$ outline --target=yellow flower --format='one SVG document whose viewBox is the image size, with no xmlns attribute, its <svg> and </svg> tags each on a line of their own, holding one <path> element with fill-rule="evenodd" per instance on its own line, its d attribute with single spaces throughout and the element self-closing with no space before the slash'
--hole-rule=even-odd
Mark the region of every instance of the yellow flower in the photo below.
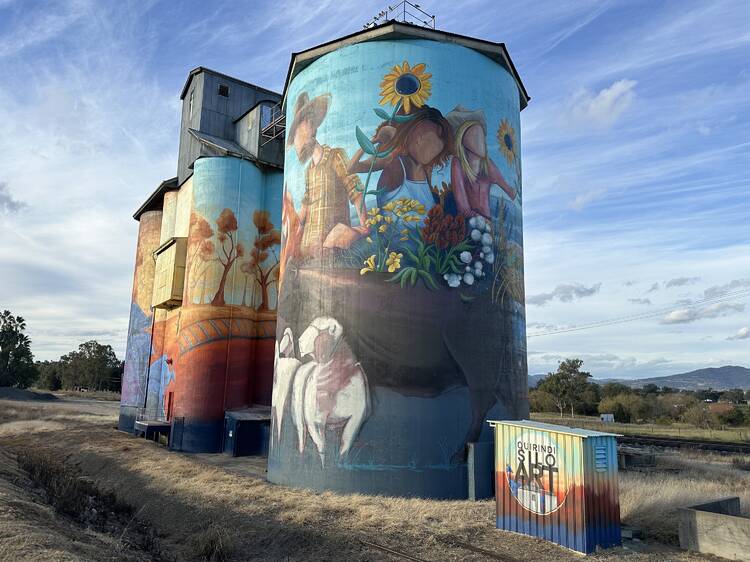
<svg viewBox="0 0 750 562">
<path fill-rule="evenodd" d="M 421 63 L 411 68 L 408 62 L 404 61 L 402 65 L 395 65 L 384 78 L 380 85 L 381 105 L 389 104 L 393 105 L 402 102 L 405 113 L 410 113 L 412 105 L 416 108 L 422 107 L 430 96 L 431 90 L 430 73 L 425 73 L 425 64 Z"/>
<path fill-rule="evenodd" d="M 367 242 L 371 244 L 373 243 L 373 242 L 372 238 L 368 236 L 366 239 Z"/>
<path fill-rule="evenodd" d="M 391 212 L 394 208 L 395 207 L 395 203 L 392 201 L 390 202 L 389 202 L 382 207 L 383 210 Z"/>
<path fill-rule="evenodd" d="M 405 228 L 400 231 L 400 233 L 403 235 L 408 235 L 408 229 Z"/>
<path fill-rule="evenodd" d="M 505 157 L 509 165 L 511 165 L 515 159 L 517 154 L 515 132 L 513 128 L 507 120 L 503 118 L 497 133 L 497 137 L 500 147 L 501 152 Z"/>
<path fill-rule="evenodd" d="M 378 207 L 375 207 L 368 210 L 368 214 L 371 216 L 374 216 L 378 214 L 380 210 Z"/>
<path fill-rule="evenodd" d="M 369 272 L 375 271 L 375 255 L 372 255 L 363 262 L 365 267 L 360 270 L 360 275 L 364 275 Z"/>
<path fill-rule="evenodd" d="M 384 221 L 389 224 L 393 222 L 393 220 L 392 216 L 385 216 Z"/>
<path fill-rule="evenodd" d="M 400 269 L 400 261 L 404 254 L 394 252 L 390 252 L 389 256 L 386 260 L 386 264 L 388 267 L 388 272 L 392 273 Z"/>
<path fill-rule="evenodd" d="M 379 233 L 383 233 L 387 230 L 388 226 L 387 224 L 383 224 L 378 229 L 378 231 Z"/>
</svg>

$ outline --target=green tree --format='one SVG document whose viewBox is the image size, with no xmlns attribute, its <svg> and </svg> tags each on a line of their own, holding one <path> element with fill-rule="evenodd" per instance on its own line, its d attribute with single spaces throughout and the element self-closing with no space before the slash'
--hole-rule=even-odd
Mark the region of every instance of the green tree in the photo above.
<svg viewBox="0 0 750 562">
<path fill-rule="evenodd" d="M 62 387 L 66 389 L 74 389 L 78 387 L 84 387 L 99 390 L 119 390 L 122 372 L 122 366 L 111 346 L 101 344 L 94 340 L 80 344 L 77 351 L 73 351 L 60 358 Z"/>
<path fill-rule="evenodd" d="M 613 397 L 622 394 L 627 394 L 632 392 L 632 389 L 627 385 L 615 382 L 609 382 L 602 385 L 601 390 L 601 394 L 603 398 Z"/>
<path fill-rule="evenodd" d="M 708 409 L 704 404 L 697 403 L 686 410 L 682 417 L 683 421 L 685 422 L 701 428 L 707 428 L 711 427 L 711 421 Z"/>
<path fill-rule="evenodd" d="M 556 403 L 552 395 L 547 392 L 535 388 L 529 390 L 529 401 L 530 411 L 535 412 L 554 412 L 557 408 Z"/>
<path fill-rule="evenodd" d="M 4 310 L 0 316 L 0 386 L 9 386 L 21 388 L 28 388 L 36 379 L 38 374 L 34 365 L 33 356 L 30 346 L 31 342 L 30 338 L 25 334 L 26 326 L 25 320 L 19 316 L 14 316 L 9 310 Z"/>
<path fill-rule="evenodd" d="M 658 394 L 659 390 L 659 389 L 658 385 L 651 383 L 644 385 L 641 389 L 641 393 L 645 395 L 652 394 Z"/>
<path fill-rule="evenodd" d="M 572 418 L 575 414 L 576 405 L 580 408 L 582 395 L 589 383 L 590 373 L 581 371 L 583 361 L 576 358 L 565 360 L 559 363 L 557 371 L 549 374 L 537 385 L 537 389 L 548 393 L 552 398 L 561 418 L 566 409 L 570 408 Z"/>
<path fill-rule="evenodd" d="M 38 361 L 35 365 L 39 374 L 37 381 L 37 386 L 49 390 L 58 390 L 62 388 L 62 380 L 61 376 L 62 368 L 59 361 L 50 361 L 46 360 L 42 362 Z"/>
<path fill-rule="evenodd" d="M 721 393 L 720 399 L 736 404 L 740 404 L 744 402 L 745 398 L 744 399 L 745 394 L 744 390 L 737 388 L 739 389 L 732 389 Z"/>
</svg>

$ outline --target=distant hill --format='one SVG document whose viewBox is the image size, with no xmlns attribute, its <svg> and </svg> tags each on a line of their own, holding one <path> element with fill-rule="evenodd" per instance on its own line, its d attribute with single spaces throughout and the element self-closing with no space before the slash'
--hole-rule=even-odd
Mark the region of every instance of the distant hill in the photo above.
<svg viewBox="0 0 750 562">
<path fill-rule="evenodd" d="M 711 388 L 715 390 L 723 390 L 737 388 L 750 390 L 750 369 L 739 366 L 724 366 L 723 367 L 699 369 L 690 372 L 672 375 L 639 379 L 593 379 L 592 382 L 603 384 L 610 382 L 618 382 L 634 388 L 641 387 L 647 384 L 655 384 L 661 387 L 665 386 L 685 390 L 699 390 Z M 529 387 L 535 387 L 539 380 L 545 377 L 542 373 L 537 375 L 529 375 Z"/>
</svg>

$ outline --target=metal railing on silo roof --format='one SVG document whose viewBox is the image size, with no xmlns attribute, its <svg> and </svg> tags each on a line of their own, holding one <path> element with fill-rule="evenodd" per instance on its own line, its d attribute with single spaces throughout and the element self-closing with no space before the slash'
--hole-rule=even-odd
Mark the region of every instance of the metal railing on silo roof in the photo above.
<svg viewBox="0 0 750 562">
<path fill-rule="evenodd" d="M 264 146 L 276 139 L 285 135 L 285 113 L 283 110 L 281 101 L 273 106 L 263 106 L 261 113 L 261 146 Z"/>
</svg>

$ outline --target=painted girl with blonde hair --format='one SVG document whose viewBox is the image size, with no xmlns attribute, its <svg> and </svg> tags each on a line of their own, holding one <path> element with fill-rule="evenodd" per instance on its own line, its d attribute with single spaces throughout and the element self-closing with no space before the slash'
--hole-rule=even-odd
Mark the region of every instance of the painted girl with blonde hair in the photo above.
<svg viewBox="0 0 750 562">
<path fill-rule="evenodd" d="M 491 185 L 497 185 L 513 200 L 516 196 L 516 190 L 508 184 L 495 164 L 487 153 L 486 132 L 486 122 L 483 110 L 470 111 L 458 105 L 445 117 L 454 130 L 455 154 L 451 162 L 451 183 L 458 213 L 468 217 L 480 215 L 491 220 L 489 201 Z"/>
</svg>

